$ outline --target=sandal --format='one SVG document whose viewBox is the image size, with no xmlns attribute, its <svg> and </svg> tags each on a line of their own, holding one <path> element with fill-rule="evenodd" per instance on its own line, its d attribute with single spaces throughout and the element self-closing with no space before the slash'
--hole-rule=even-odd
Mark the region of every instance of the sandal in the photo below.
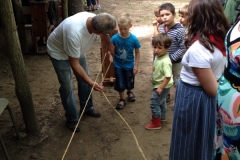
<svg viewBox="0 0 240 160">
<path fill-rule="evenodd" d="M 135 102 L 136 100 L 136 98 L 133 92 L 131 91 L 127 91 L 128 98 L 129 102 Z M 131 98 L 130 95 L 130 94 L 132 94 Z"/>
<path fill-rule="evenodd" d="M 92 7 L 88 6 L 87 10 L 85 11 L 90 12 L 92 11 Z"/>
<path fill-rule="evenodd" d="M 119 110 L 123 109 L 126 104 L 125 100 L 124 99 L 120 99 L 117 105 L 116 104 L 116 109 Z M 125 102 L 123 104 L 119 103 L 121 102 Z"/>
</svg>

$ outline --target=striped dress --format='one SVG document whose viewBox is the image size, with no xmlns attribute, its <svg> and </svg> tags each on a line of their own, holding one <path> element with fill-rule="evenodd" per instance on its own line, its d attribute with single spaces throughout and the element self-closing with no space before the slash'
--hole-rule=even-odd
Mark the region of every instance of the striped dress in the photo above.
<svg viewBox="0 0 240 160">
<path fill-rule="evenodd" d="M 216 104 L 216 99 L 209 96 L 206 93 L 192 70 L 192 67 L 203 68 L 211 68 L 216 80 L 220 77 L 223 71 L 225 62 L 224 57 L 221 51 L 214 47 L 214 52 L 212 53 L 202 46 L 199 41 L 195 41 L 187 51 L 184 56 L 182 60 L 183 67 L 181 71 L 180 79 L 177 86 L 175 100 L 173 122 L 172 127 L 171 142 L 169 160 L 213 160 L 214 156 L 214 142 L 215 126 Z"/>
</svg>

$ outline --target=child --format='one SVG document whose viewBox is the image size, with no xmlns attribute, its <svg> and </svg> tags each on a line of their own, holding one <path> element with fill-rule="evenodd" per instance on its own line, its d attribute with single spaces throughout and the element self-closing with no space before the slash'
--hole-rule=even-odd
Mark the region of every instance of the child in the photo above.
<svg viewBox="0 0 240 160">
<path fill-rule="evenodd" d="M 96 0 L 87 0 L 87 4 L 88 8 L 87 11 L 91 12 L 89 11 L 95 11 L 96 9 Z"/>
<path fill-rule="evenodd" d="M 97 8 L 95 9 L 100 10 L 101 9 L 100 0 L 97 0 Z"/>
<path fill-rule="evenodd" d="M 167 52 L 168 48 L 171 46 L 172 42 L 172 38 L 170 37 L 165 33 L 161 33 L 153 37 L 152 44 L 154 53 L 156 57 L 154 61 L 152 77 L 153 90 L 152 97 L 150 104 L 150 107 L 152 111 L 152 122 L 146 125 L 145 126 L 146 129 L 160 129 L 161 127 L 161 121 L 166 121 L 166 114 L 167 110 L 166 97 L 169 92 L 170 88 L 173 84 L 172 71 L 172 65 L 171 61 Z"/>
<path fill-rule="evenodd" d="M 163 25 L 161 18 L 159 14 L 159 10 L 160 6 L 158 6 L 158 7 L 154 9 L 155 20 L 152 22 L 153 28 L 153 36 L 158 35 L 156 34 L 160 33 L 160 28 L 164 26 Z M 153 52 L 153 62 L 155 58 L 155 55 Z M 152 42 L 152 38 L 153 38 L 152 36 L 151 40 Z"/>
<path fill-rule="evenodd" d="M 174 84 L 175 88 L 177 86 L 177 82 L 179 78 L 181 67 L 182 69 L 181 61 L 184 54 L 185 46 L 184 47 L 185 31 L 183 27 L 182 27 L 180 23 L 176 23 L 174 20 L 176 14 L 175 11 L 175 7 L 170 3 L 165 3 L 160 6 L 159 11 L 160 16 L 164 25 L 160 30 L 161 33 L 166 33 L 173 39 L 172 44 L 168 50 L 169 56 L 171 60 L 172 64 L 172 69 Z M 168 94 L 167 97 L 167 103 L 170 99 L 170 94 Z"/>
<path fill-rule="evenodd" d="M 229 25 L 225 16 L 219 0 L 193 0 L 189 2 L 188 14 L 188 23 L 189 27 L 187 36 L 185 42 L 187 50 L 184 55 L 182 61 L 183 66 L 181 70 L 180 79 L 177 86 L 176 93 L 173 119 L 169 160 L 214 160 L 214 140 L 216 116 L 216 98 L 218 85 L 217 80 L 219 79 L 223 72 L 225 61 L 225 54 L 224 40 L 229 27 Z M 226 129 L 230 131 L 231 137 L 236 129 L 229 125 L 232 123 L 229 115 L 224 117 L 228 122 L 228 126 Z M 231 140 L 229 139 L 225 142 L 232 150 Z M 229 89 L 226 89 L 221 92 L 223 96 L 228 93 Z M 219 85 L 224 85 L 224 83 L 219 83 Z M 225 157 L 222 159 L 229 159 Z M 221 105 L 225 105 L 223 102 Z"/>
<path fill-rule="evenodd" d="M 160 5 L 159 7 L 158 5 L 158 7 L 154 9 L 155 20 L 152 22 L 154 33 L 153 31 L 153 36 L 157 35 L 160 31 L 160 28 L 164 26 L 163 25 L 159 12 Z"/>
<path fill-rule="evenodd" d="M 183 5 L 179 10 L 178 13 L 179 17 L 179 21 L 185 30 L 185 33 L 187 33 L 188 23 L 187 24 L 188 10 L 188 4 Z"/>
<path fill-rule="evenodd" d="M 120 33 L 114 35 L 111 39 L 112 44 L 115 46 L 114 62 L 115 74 L 116 81 L 115 84 L 114 89 L 119 92 L 120 99 L 116 107 L 117 110 L 123 109 L 126 104 L 124 96 L 124 92 L 126 88 L 129 102 L 134 102 L 136 99 L 134 93 L 131 91 L 134 87 L 134 80 L 135 76 L 138 72 L 138 68 L 140 56 L 140 49 L 139 49 L 141 46 L 136 36 L 129 32 L 129 31 L 132 26 L 131 19 L 129 14 L 121 14 L 118 18 L 118 25 L 119 31 Z M 134 62 L 134 55 L 133 53 L 135 49 L 135 65 Z"/>
</svg>

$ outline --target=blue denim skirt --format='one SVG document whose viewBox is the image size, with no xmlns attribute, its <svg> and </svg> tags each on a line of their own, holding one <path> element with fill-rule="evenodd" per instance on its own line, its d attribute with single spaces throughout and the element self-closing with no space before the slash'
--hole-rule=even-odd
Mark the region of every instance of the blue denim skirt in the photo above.
<svg viewBox="0 0 240 160">
<path fill-rule="evenodd" d="M 173 122 L 172 127 L 171 142 L 169 160 L 213 160 L 214 156 L 214 141 L 215 127 L 216 105 L 216 98 L 213 98 L 207 95 L 201 86 L 194 86 L 187 84 L 180 80 L 179 79 L 176 91 L 174 111 Z"/>
</svg>

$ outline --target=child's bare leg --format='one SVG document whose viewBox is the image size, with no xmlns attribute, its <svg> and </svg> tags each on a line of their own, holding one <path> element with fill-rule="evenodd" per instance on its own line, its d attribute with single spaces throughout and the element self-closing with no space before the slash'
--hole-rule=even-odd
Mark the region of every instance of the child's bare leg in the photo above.
<svg viewBox="0 0 240 160">
<path fill-rule="evenodd" d="M 135 102 L 136 100 L 134 93 L 130 90 L 127 90 L 128 100 L 131 102 Z"/>
<path fill-rule="evenodd" d="M 123 99 L 123 101 L 125 97 L 124 96 L 124 90 L 123 92 L 119 92 L 120 99 Z M 118 102 L 121 104 L 124 104 L 124 102 L 122 101 Z"/>
<path fill-rule="evenodd" d="M 118 110 L 123 109 L 126 104 L 124 97 L 124 90 L 123 92 L 119 92 L 120 99 L 116 106 L 117 111 Z"/>
</svg>

